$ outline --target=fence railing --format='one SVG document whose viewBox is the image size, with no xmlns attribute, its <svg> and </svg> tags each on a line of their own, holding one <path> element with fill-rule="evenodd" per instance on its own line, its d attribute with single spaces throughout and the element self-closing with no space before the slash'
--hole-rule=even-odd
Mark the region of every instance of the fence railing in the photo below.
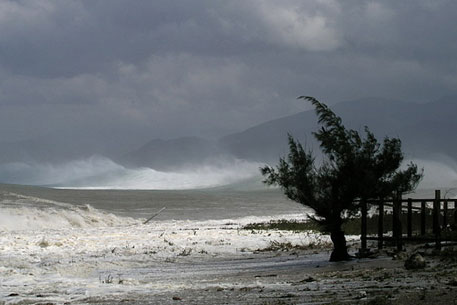
<svg viewBox="0 0 457 305">
<path fill-rule="evenodd" d="M 365 202 L 361 201 L 361 250 L 367 250 L 367 240 L 373 240 L 378 242 L 378 248 L 381 250 L 386 242 L 393 243 L 400 251 L 403 247 L 403 243 L 409 241 L 414 242 L 434 242 L 437 249 L 441 248 L 442 242 L 453 241 L 457 241 L 457 233 L 451 235 L 449 228 L 457 226 L 457 199 L 449 199 L 441 198 L 440 190 L 436 190 L 434 199 L 402 199 L 402 198 L 386 200 L 369 200 Z M 373 234 L 368 234 L 367 229 L 368 213 L 369 207 L 377 209 L 377 233 Z M 391 233 L 387 235 L 385 223 L 388 217 L 391 217 Z M 373 220 L 376 214 L 372 214 L 371 219 Z"/>
</svg>

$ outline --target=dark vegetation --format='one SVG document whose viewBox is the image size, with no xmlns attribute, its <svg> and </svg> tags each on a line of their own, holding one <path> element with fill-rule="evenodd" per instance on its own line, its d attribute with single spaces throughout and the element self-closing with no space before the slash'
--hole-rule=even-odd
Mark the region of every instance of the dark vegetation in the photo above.
<svg viewBox="0 0 457 305">
<path fill-rule="evenodd" d="M 318 224 L 322 231 L 329 233 L 333 244 L 333 250 L 330 257 L 330 261 L 338 261 L 350 259 L 347 248 L 343 226 L 345 222 L 360 211 L 361 202 L 365 202 L 369 199 L 380 199 L 397 197 L 412 190 L 416 187 L 422 176 L 415 164 L 411 163 L 403 170 L 399 169 L 403 159 L 400 139 L 385 137 L 382 143 L 378 142 L 373 133 L 366 127 L 363 137 L 357 131 L 345 128 L 340 117 L 336 116 L 331 109 L 313 97 L 302 96 L 298 99 L 303 99 L 311 102 L 315 108 L 321 128 L 313 134 L 319 143 L 325 159 L 317 165 L 312 151 L 307 152 L 299 142 L 289 135 L 289 153 L 287 158 L 281 158 L 276 168 L 266 166 L 261 169 L 266 184 L 280 186 L 288 198 L 309 207 L 314 210 L 316 216 L 310 216 L 311 220 Z"/>
<path fill-rule="evenodd" d="M 269 222 L 253 223 L 244 226 L 243 229 L 250 230 L 277 230 L 298 232 L 312 231 L 325 233 L 320 225 L 314 221 L 304 220 L 289 220 L 283 219 L 281 220 L 274 220 Z M 348 235 L 361 235 L 361 217 L 352 217 L 345 220 L 342 229 Z M 378 232 L 379 215 L 375 214 L 367 217 L 367 235 L 376 235 Z M 418 213 L 413 213 L 412 218 L 412 229 L 414 234 L 419 234 L 420 228 L 421 215 Z M 392 214 L 386 214 L 383 218 L 384 233 L 388 233 L 392 231 L 393 221 Z M 455 236 L 457 241 L 457 235 L 456 226 L 453 222 L 446 231 L 442 233 L 451 236 Z M 429 212 L 426 216 L 426 223 L 431 224 L 433 221 L 433 215 Z M 401 222 L 406 223 L 407 214 L 401 214 Z M 430 225 L 426 233 L 433 237 L 432 229 Z"/>
<path fill-rule="evenodd" d="M 287 220 L 283 220 L 273 221 L 266 223 L 252 223 L 247 225 L 243 227 L 243 229 L 250 230 L 275 230 L 299 232 L 312 231 L 324 233 L 318 223 L 312 221 L 302 220 Z M 342 230 L 348 235 L 360 235 L 361 221 L 360 217 L 354 217 L 346 220 L 342 226 Z M 378 215 L 375 215 L 367 218 L 367 230 L 369 234 L 377 234 Z M 389 221 L 386 221 L 388 226 Z"/>
<path fill-rule="evenodd" d="M 298 232 L 311 231 L 319 231 L 319 227 L 316 223 L 308 221 L 292 220 L 287 220 L 283 219 L 283 220 L 272 221 L 265 223 L 252 223 L 247 225 L 243 227 L 243 229 L 250 230 L 278 230 Z"/>
</svg>

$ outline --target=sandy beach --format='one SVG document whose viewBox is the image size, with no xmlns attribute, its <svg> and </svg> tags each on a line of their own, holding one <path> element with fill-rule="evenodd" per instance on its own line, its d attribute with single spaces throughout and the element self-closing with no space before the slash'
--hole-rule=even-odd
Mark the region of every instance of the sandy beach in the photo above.
<svg viewBox="0 0 457 305">
<path fill-rule="evenodd" d="M 217 259 L 198 262 L 183 259 L 162 267 L 169 270 L 167 277 L 158 280 L 173 280 L 180 288 L 163 292 L 125 295 L 121 298 L 95 297 L 79 300 L 83 303 L 96 304 L 252 304 L 333 304 L 370 304 L 374 305 L 393 304 L 455 304 L 457 297 L 457 265 L 454 259 L 433 255 L 426 255 L 427 266 L 420 270 L 408 270 L 403 266 L 407 252 L 395 259 L 385 253 L 376 258 L 356 259 L 348 262 L 332 263 L 327 262 L 329 249 L 297 250 L 292 249 L 288 251 L 256 253 L 240 259 Z M 189 278 L 193 281 L 191 285 L 184 284 Z"/>
<path fill-rule="evenodd" d="M 410 247 L 405 253 L 395 254 L 387 249 L 374 258 L 354 259 L 348 262 L 328 263 L 331 246 L 327 237 L 316 233 L 241 230 L 235 223 L 226 223 L 224 228 L 207 225 L 204 229 L 191 228 L 181 223 L 170 230 L 163 226 L 155 230 L 147 226 L 131 226 L 129 230 L 117 227 L 100 229 L 104 232 L 97 239 L 93 230 L 80 231 L 74 230 L 72 240 L 63 240 L 70 232 L 64 232 L 51 238 L 35 237 L 33 244 L 32 237 L 16 233 L 14 239 L 19 240 L 15 251 L 6 252 L 5 237 L 2 237 L 2 283 L 0 304 L 273 304 L 453 304 L 457 297 L 457 263 L 454 251 L 446 250 L 439 256 L 432 248 Z M 408 270 L 404 267 L 405 259 L 413 252 L 422 253 L 426 261 L 426 267 L 418 270 Z M 351 253 L 355 253 L 359 245 L 357 237 L 350 237 Z"/>
</svg>

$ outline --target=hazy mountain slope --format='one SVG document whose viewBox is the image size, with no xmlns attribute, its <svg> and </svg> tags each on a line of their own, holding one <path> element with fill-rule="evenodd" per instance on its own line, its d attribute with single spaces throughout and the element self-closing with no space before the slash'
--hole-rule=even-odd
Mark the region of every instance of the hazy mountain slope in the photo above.
<svg viewBox="0 0 457 305">
<path fill-rule="evenodd" d="M 290 133 L 307 147 L 317 153 L 319 148 L 312 134 L 318 127 L 314 109 L 293 115 L 266 122 L 243 131 L 223 137 L 217 141 L 208 140 L 196 137 L 186 137 L 170 140 L 156 139 L 114 160 L 129 167 L 149 167 L 160 170 L 172 170 L 188 166 L 197 165 L 229 158 L 237 158 L 255 161 L 276 163 L 279 157 L 287 154 L 287 134 Z M 450 97 L 426 104 L 409 103 L 379 99 L 370 99 L 342 102 L 331 107 L 337 115 L 341 116 L 345 125 L 361 132 L 367 125 L 380 140 L 387 135 L 401 138 L 407 157 L 418 158 L 426 158 L 432 154 L 440 153 L 457 158 L 457 98 Z M 89 147 L 96 147 L 88 144 L 83 149 L 76 144 L 52 145 L 54 139 L 42 139 L 33 141 L 0 144 L 0 163 L 19 161 L 58 162 L 90 156 Z M 92 153 L 105 155 L 103 151 L 94 149 Z M 117 150 L 112 148 L 113 155 L 106 155 L 113 158 Z M 123 147 L 123 151 L 128 151 L 128 147 Z"/>
<path fill-rule="evenodd" d="M 279 157 L 284 155 L 288 152 L 287 139 L 288 133 L 298 139 L 308 148 L 319 154 L 319 147 L 312 134 L 318 127 L 316 114 L 313 109 L 293 115 L 266 122 L 238 133 L 228 135 L 215 142 L 197 138 L 183 138 L 171 140 L 153 140 L 136 151 L 131 152 L 122 159 L 126 165 L 147 166 L 159 169 L 168 169 L 177 168 L 189 164 L 200 164 L 223 155 L 254 161 L 276 163 Z M 350 128 L 363 132 L 365 126 L 369 127 L 380 140 L 387 135 L 393 137 L 398 137 L 402 140 L 405 153 L 407 158 L 426 158 L 435 153 L 445 154 L 451 157 L 457 156 L 457 120 L 453 118 L 457 113 L 457 99 L 449 98 L 426 104 L 409 103 L 380 99 L 370 99 L 342 102 L 332 106 L 332 110 L 343 119 L 343 123 Z"/>
<path fill-rule="evenodd" d="M 279 156 L 284 155 L 287 151 L 287 134 L 290 134 L 302 141 L 307 141 L 312 140 L 310 131 L 316 129 L 317 125 L 313 112 L 303 112 L 298 114 L 267 122 L 253 127 L 242 132 L 223 137 L 219 142 L 220 146 L 225 150 L 239 158 L 262 161 L 277 160 Z"/>
<path fill-rule="evenodd" d="M 331 107 L 337 115 L 341 116 L 345 125 L 350 128 L 361 131 L 367 126 L 381 139 L 387 135 L 401 138 L 404 149 L 408 157 L 423 157 L 433 153 L 442 153 L 452 156 L 457 156 L 457 121 L 453 118 L 457 112 L 457 100 L 450 99 L 424 104 L 407 103 L 378 99 L 343 102 Z M 311 133 L 317 129 L 317 118 L 313 110 L 311 110 L 265 123 L 251 128 L 245 131 L 227 136 L 220 140 L 221 145 L 237 157 L 268 162 L 277 161 L 278 156 L 284 155 L 287 150 L 286 136 L 288 132 L 314 151 L 318 151 L 318 146 Z"/>
<path fill-rule="evenodd" d="M 171 170 L 189 165 L 206 163 L 214 158 L 223 154 L 218 148 L 216 142 L 196 137 L 185 137 L 169 140 L 155 139 L 147 143 L 138 149 L 131 152 L 125 155 L 118 160 L 124 165 L 138 167 L 144 166 L 153 168 L 159 170 Z"/>
<path fill-rule="evenodd" d="M 290 116 L 267 122 L 244 131 L 224 137 L 220 140 L 220 145 L 238 157 L 250 159 L 259 159 L 266 162 L 273 161 L 277 161 L 278 157 L 284 155 L 287 151 L 287 133 L 292 135 L 313 151 L 318 151 L 319 147 L 311 133 L 318 129 L 317 118 L 313 109 Z M 401 108 L 406 107 L 398 103 L 383 101 L 375 101 L 371 102 L 363 101 L 358 102 L 346 102 L 340 103 L 332 107 L 337 114 L 342 117 L 346 125 L 357 130 L 363 130 L 365 125 L 369 125 L 372 130 L 377 133 L 378 130 L 382 131 L 385 126 L 393 126 L 398 121 L 394 109 L 394 105 Z"/>
</svg>

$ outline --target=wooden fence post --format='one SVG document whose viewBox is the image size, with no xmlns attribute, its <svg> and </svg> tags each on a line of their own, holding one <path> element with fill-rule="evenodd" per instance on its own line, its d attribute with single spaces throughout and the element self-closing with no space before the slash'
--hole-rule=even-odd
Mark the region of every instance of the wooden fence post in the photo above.
<svg viewBox="0 0 457 305">
<path fill-rule="evenodd" d="M 440 190 L 435 190 L 435 198 L 433 206 L 433 229 L 435 237 L 435 245 L 436 249 L 440 249 L 441 247 L 440 236 L 441 234 L 439 218 L 440 216 Z"/>
<path fill-rule="evenodd" d="M 393 237 L 394 237 L 398 252 L 402 250 L 402 239 L 401 241 L 402 233 L 401 222 L 400 218 L 401 212 L 401 197 L 398 196 L 394 199 L 393 204 Z"/>
<path fill-rule="evenodd" d="M 448 200 L 446 200 L 448 199 L 444 200 L 443 209 L 443 222 L 442 224 L 444 230 L 447 226 L 447 222 L 448 206 Z"/>
<path fill-rule="evenodd" d="M 363 198 L 360 202 L 361 206 L 361 232 L 361 247 L 362 253 L 366 253 L 365 252 L 367 248 L 367 203 Z"/>
<path fill-rule="evenodd" d="M 457 200 L 455 200 L 454 203 L 454 210 L 453 214 L 454 218 L 453 221 L 454 219 L 454 226 L 457 226 Z"/>
<path fill-rule="evenodd" d="M 412 199 L 410 198 L 408 198 L 407 213 L 407 237 L 410 238 L 412 237 Z"/>
<path fill-rule="evenodd" d="M 426 201 L 424 200 L 422 201 L 421 202 L 421 236 L 425 236 L 426 232 Z"/>
<path fill-rule="evenodd" d="M 378 226 L 378 249 L 382 249 L 383 247 L 383 234 L 384 230 L 383 225 L 384 219 L 383 221 L 384 215 L 384 202 L 382 199 L 379 203 L 379 207 Z"/>
</svg>

